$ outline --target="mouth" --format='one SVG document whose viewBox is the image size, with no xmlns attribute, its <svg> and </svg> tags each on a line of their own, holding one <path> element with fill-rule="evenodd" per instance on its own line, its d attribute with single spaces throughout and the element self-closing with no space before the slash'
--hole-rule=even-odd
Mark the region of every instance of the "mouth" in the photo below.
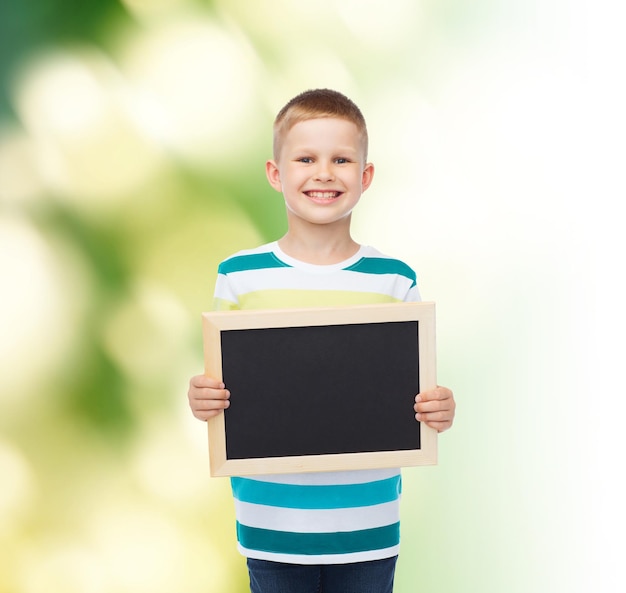
<svg viewBox="0 0 626 593">
<path fill-rule="evenodd" d="M 340 196 L 342 192 L 336 191 L 316 191 L 306 191 L 304 192 L 309 198 L 317 200 L 331 200 L 335 199 Z"/>
</svg>

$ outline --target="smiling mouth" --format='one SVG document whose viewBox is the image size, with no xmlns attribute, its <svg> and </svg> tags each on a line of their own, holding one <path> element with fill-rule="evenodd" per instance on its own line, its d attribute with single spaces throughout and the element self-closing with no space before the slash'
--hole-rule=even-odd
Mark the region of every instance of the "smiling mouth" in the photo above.
<svg viewBox="0 0 626 593">
<path fill-rule="evenodd" d="M 337 198 L 341 193 L 337 191 L 308 191 L 304 192 L 308 197 L 316 199 L 329 200 Z"/>
</svg>

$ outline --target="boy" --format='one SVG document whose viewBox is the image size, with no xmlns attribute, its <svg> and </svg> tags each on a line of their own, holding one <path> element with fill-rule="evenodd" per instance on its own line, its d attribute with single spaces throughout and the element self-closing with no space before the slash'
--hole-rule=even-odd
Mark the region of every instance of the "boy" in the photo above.
<svg viewBox="0 0 626 593">
<path fill-rule="evenodd" d="M 274 158 L 266 163 L 266 175 L 271 186 L 284 195 L 289 230 L 280 240 L 254 249 L 240 252 L 220 263 L 215 293 L 215 307 L 222 310 L 317 306 L 408 301 L 420 300 L 413 270 L 405 264 L 353 241 L 350 230 L 351 212 L 373 180 L 374 166 L 367 162 L 367 132 L 364 119 L 356 104 L 338 92 L 325 89 L 307 91 L 290 100 L 277 115 L 274 125 Z M 258 476 L 253 479 L 233 478 L 239 552 L 247 558 L 252 593 L 391 593 L 399 542 L 400 470 L 388 469 L 289 475 Z M 205 421 L 228 408 L 230 395 L 225 384 L 199 374 L 191 379 L 187 396 L 194 416 Z M 451 390 L 439 387 L 416 395 L 414 408 L 416 419 L 442 432 L 452 425 L 456 406 Z"/>
</svg>

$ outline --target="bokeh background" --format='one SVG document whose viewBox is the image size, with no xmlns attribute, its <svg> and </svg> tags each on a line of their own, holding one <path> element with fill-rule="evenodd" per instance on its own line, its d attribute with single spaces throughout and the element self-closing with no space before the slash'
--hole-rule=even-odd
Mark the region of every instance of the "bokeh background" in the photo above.
<svg viewBox="0 0 626 593">
<path fill-rule="evenodd" d="M 416 269 L 424 299 L 437 301 L 439 383 L 453 387 L 459 404 L 455 428 L 440 438 L 440 465 L 404 471 L 403 546 L 397 577 L 397 593 L 600 592 L 624 591 L 623 382 L 622 205 L 624 201 L 624 13 L 619 2 L 567 0 L 265 0 L 2 0 L 0 11 L 0 593 L 236 593 L 248 590 L 244 562 L 235 552 L 234 517 L 227 480 L 208 477 L 205 427 L 190 416 L 186 401 L 187 379 L 202 370 L 200 312 L 210 308 L 216 264 L 232 252 L 280 237 L 286 228 L 281 199 L 264 181 L 264 160 L 270 156 L 272 117 L 289 98 L 308 87 L 332 87 L 350 95 L 368 118 L 376 179 L 354 215 L 355 238 L 406 260 Z"/>
</svg>

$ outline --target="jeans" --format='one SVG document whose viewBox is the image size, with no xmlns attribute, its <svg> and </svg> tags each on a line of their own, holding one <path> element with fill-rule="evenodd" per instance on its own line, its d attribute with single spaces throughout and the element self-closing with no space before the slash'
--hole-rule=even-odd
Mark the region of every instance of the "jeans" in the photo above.
<svg viewBox="0 0 626 593">
<path fill-rule="evenodd" d="M 397 557 L 387 559 L 347 564 L 309 565 L 288 564 L 252 559 L 247 560 L 250 581 L 251 593 L 392 593 L 395 568 Z"/>
</svg>

